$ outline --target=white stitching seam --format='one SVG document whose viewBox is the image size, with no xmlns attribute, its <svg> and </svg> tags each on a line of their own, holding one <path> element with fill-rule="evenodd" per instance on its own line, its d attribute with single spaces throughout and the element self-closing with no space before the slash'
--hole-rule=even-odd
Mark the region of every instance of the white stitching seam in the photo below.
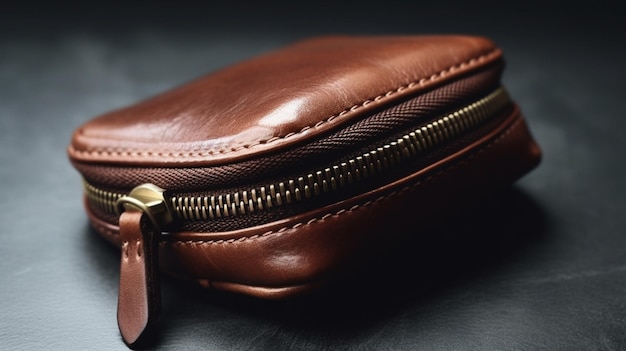
<svg viewBox="0 0 626 351">
<path fill-rule="evenodd" d="M 291 229 L 296 229 L 302 226 L 307 226 L 326 219 L 332 216 L 341 216 L 355 211 L 360 208 L 365 207 L 378 202 L 392 197 L 412 190 L 434 179 L 442 176 L 448 172 L 465 164 L 478 156 L 506 138 L 517 125 L 521 123 L 522 119 L 518 117 L 504 132 L 495 139 L 467 158 L 458 163 L 440 171 L 439 172 L 424 179 L 401 189 L 379 197 L 377 199 L 364 202 L 364 203 L 355 205 L 347 209 L 342 209 L 334 213 L 328 213 L 320 217 L 313 218 L 305 222 L 301 222 L 272 231 L 247 237 L 243 237 L 235 239 L 221 240 L 193 240 L 169 242 L 161 242 L 160 245 L 200 245 L 227 244 L 258 239 L 272 235 L 277 235 Z M 96 228 L 102 233 L 109 236 L 114 237 L 118 235 L 115 231 L 97 223 L 93 223 Z"/>
<path fill-rule="evenodd" d="M 311 125 L 303 127 L 300 131 L 294 132 L 290 132 L 283 136 L 277 136 L 264 140 L 254 141 L 241 146 L 206 151 L 201 149 L 182 152 L 142 151 L 126 149 L 116 150 L 77 150 L 72 145 L 71 150 L 75 154 L 103 156 L 101 155 L 133 157 L 149 157 L 153 156 L 166 157 L 180 157 L 185 158 L 200 157 L 218 154 L 225 154 L 260 145 L 268 144 L 279 140 L 286 139 L 301 134 L 310 129 L 319 127 L 331 121 L 348 113 L 364 107 L 373 102 L 388 98 L 405 90 L 418 85 L 422 86 L 429 82 L 442 78 L 449 73 L 465 67 L 477 64 L 499 53 L 500 49 L 495 49 L 487 53 L 473 58 L 469 60 L 449 67 L 427 78 L 422 78 L 379 95 L 372 99 L 366 100 L 316 123 L 312 127 Z"/>
<path fill-rule="evenodd" d="M 348 209 L 342 209 L 334 213 L 328 213 L 320 217 L 313 218 L 305 222 L 300 222 L 291 226 L 283 227 L 277 230 L 247 237 L 243 237 L 235 239 L 221 240 L 208 240 L 204 241 L 200 240 L 196 241 L 192 240 L 171 242 L 167 244 L 174 245 L 200 245 L 223 244 L 247 241 L 281 233 L 291 229 L 295 229 L 305 225 L 307 226 L 319 221 L 322 221 L 332 216 L 336 217 L 353 212 L 360 208 L 366 207 L 370 205 L 392 197 L 412 190 L 428 182 L 433 179 L 443 176 L 450 171 L 463 165 L 489 149 L 503 140 L 523 119 L 519 118 L 514 122 L 504 132 L 495 139 L 475 153 L 458 163 L 440 171 L 422 180 L 400 189 L 361 204 L 354 205 Z"/>
</svg>

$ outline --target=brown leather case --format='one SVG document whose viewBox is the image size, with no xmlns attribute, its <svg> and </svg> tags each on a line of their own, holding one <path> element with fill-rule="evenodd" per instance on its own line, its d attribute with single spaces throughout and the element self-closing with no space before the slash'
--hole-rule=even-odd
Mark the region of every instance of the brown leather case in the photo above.
<svg viewBox="0 0 626 351">
<path fill-rule="evenodd" d="M 500 84 L 504 64 L 501 50 L 485 38 L 461 36 L 327 37 L 304 41 L 221 70 L 134 105 L 95 118 L 76 130 L 68 150 L 71 161 L 84 178 L 86 210 L 95 230 L 122 249 L 118 321 L 124 341 L 131 347 L 140 341 L 159 312 L 158 270 L 205 286 L 268 298 L 280 298 L 312 289 L 365 258 L 377 255 L 383 246 L 400 240 L 400 232 L 390 229 L 422 223 L 453 204 L 471 202 L 478 196 L 511 183 L 538 164 L 541 155 L 519 110 Z"/>
</svg>

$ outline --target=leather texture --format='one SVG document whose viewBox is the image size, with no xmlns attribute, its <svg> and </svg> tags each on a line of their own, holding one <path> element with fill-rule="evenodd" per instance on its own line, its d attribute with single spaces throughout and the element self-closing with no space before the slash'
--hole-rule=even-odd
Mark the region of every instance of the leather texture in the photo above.
<svg viewBox="0 0 626 351">
<path fill-rule="evenodd" d="M 402 223 L 406 226 L 427 226 L 440 212 L 475 201 L 506 186 L 537 165 L 541 152 L 531 136 L 517 107 L 502 125 L 465 148 L 414 174 L 368 193 L 313 211 L 268 224 L 225 233 L 180 232 L 171 234 L 161 243 L 160 268 L 176 277 L 197 281 L 205 287 L 234 291 L 266 298 L 280 298 L 301 293 L 331 282 L 346 269 L 366 260 L 370 256 L 377 256 L 406 239 L 401 233 L 389 232 L 392 224 Z M 95 228 L 111 242 L 120 245 L 117 227 L 100 220 L 90 212 L 90 217 Z"/>
<path fill-rule="evenodd" d="M 130 346 L 140 345 L 148 336 L 149 330 L 154 323 L 160 311 L 160 286 L 158 276 L 158 240 L 156 236 L 161 234 L 154 231 L 143 212 L 136 210 L 124 211 L 120 216 L 119 227 L 119 237 L 121 249 L 120 276 L 120 283 L 117 312 L 119 329 L 124 342 Z"/>
<path fill-rule="evenodd" d="M 502 52 L 490 41 L 480 37 L 458 36 L 417 36 L 383 37 L 329 37 L 307 40 L 266 55 L 228 67 L 145 101 L 104 115 L 78 128 L 69 147 L 69 153 L 74 161 L 94 163 L 157 166 L 210 166 L 230 163 L 291 147 L 353 122 L 375 110 L 453 80 L 463 75 L 501 60 Z"/>
<path fill-rule="evenodd" d="M 503 81 L 527 118 L 529 127 L 544 151 L 541 166 L 503 191 L 462 211 L 447 211 L 431 226 L 389 226 L 388 233 L 404 233 L 411 238 L 392 251 L 379 255 L 341 283 L 305 298 L 273 301 L 211 291 L 162 275 L 163 307 L 155 350 L 271 350 L 280 349 L 321 350 L 626 350 L 626 234 L 626 215 L 625 119 L 623 115 L 626 48 L 623 43 L 623 13 L 617 5 L 543 1 L 503 4 L 452 1 L 367 3 L 297 4 L 269 8 L 267 3 L 215 2 L 193 3 L 194 8 L 164 4 L 89 2 L 88 6 L 37 1 L 42 11 L 34 11 L 34 2 L 10 2 L 3 5 L 0 70 L 0 221 L 4 224 L 0 236 L 0 348 L 4 350 L 126 350 L 116 323 L 120 251 L 92 231 L 82 207 L 80 176 L 68 163 L 65 150 L 72 131 L 95 114 L 124 106 L 231 63 L 275 49 L 294 40 L 322 33 L 474 33 L 494 38 L 508 59 Z"/>
<path fill-rule="evenodd" d="M 470 75 L 476 75 L 495 65 L 499 77 L 502 53 L 487 39 L 461 36 L 409 37 L 333 37 L 309 40 L 263 56 L 249 60 L 133 106 L 104 115 L 83 125 L 74 135 L 69 151 L 72 161 L 97 166 L 103 162 L 119 163 L 120 167 L 153 164 L 162 168 L 186 165 L 190 158 L 205 161 L 235 161 L 237 156 L 213 157 L 214 146 L 225 140 L 235 140 L 250 143 L 249 135 L 260 136 L 256 131 L 264 121 L 272 120 L 268 135 L 283 137 L 232 151 L 234 155 L 241 151 L 248 157 L 263 155 L 263 148 L 276 154 L 297 141 L 315 140 L 315 136 L 329 130 L 336 130 L 362 119 L 370 111 Z M 426 221 L 452 201 L 462 202 L 512 182 L 538 164 L 540 152 L 516 107 L 485 135 L 449 155 L 407 176 L 359 195 L 299 214 L 234 231 L 206 232 L 174 231 L 162 239 L 160 258 L 161 268 L 172 275 L 197 281 L 204 286 L 269 298 L 284 297 L 305 291 L 329 281 L 341 271 L 376 253 L 382 242 L 392 243 L 400 240 L 400 233 L 390 235 L 385 228 L 391 222 Z M 97 230 L 117 245 L 121 245 L 117 225 L 107 222 L 91 211 L 90 216 Z M 179 155 L 183 144 L 203 149 L 190 157 Z M 301 108 L 273 113 L 280 106 L 292 106 L 296 100 L 306 102 Z M 336 116 L 320 124 L 320 116 Z M 296 135 L 285 130 L 306 130 Z M 183 159 L 182 163 L 172 163 L 173 159 Z M 258 83 L 240 85 L 251 80 Z M 76 152 L 83 147 L 87 152 Z"/>
<path fill-rule="evenodd" d="M 459 80 L 483 82 L 486 78 L 466 80 L 467 76 L 491 77 L 490 89 L 494 89 L 492 77 L 499 77 L 502 65 L 502 53 L 487 39 L 455 36 L 416 37 L 325 38 L 309 40 L 228 68 L 133 106 L 104 115 L 85 124 L 74 133 L 68 152 L 72 162 L 94 169 L 103 164 L 138 167 L 204 167 L 263 157 L 267 153 L 277 154 L 320 139 L 325 133 L 372 120 L 368 116 L 430 90 L 443 95 L 459 86 Z M 146 218 L 154 215 L 131 207 L 122 213 L 116 226 L 103 208 L 101 218 L 86 193 L 86 206 L 95 229 L 122 248 L 118 305 L 118 323 L 123 340 L 130 347 L 137 346 L 150 335 L 160 307 L 158 268 L 180 278 L 197 281 L 202 286 L 267 298 L 282 298 L 304 292 L 328 283 L 359 263 L 402 240 L 402 233 L 389 233 L 389 223 L 424 225 L 439 212 L 446 210 L 451 202 L 461 203 L 508 185 L 537 165 L 541 153 L 526 127 L 518 108 L 507 99 L 497 108 L 489 107 L 490 120 L 479 127 L 459 117 L 447 127 L 428 127 L 438 131 L 416 147 L 421 150 L 445 135 L 454 136 L 443 150 L 430 155 L 420 154 L 423 164 L 376 186 L 305 211 L 231 229 L 190 232 L 172 226 L 165 235 L 146 224 Z M 445 111 L 452 111 L 469 102 L 458 97 Z M 471 84 L 477 96 L 484 96 L 485 84 Z M 410 121 L 421 126 L 430 120 L 413 117 Z M 464 112 L 479 120 L 478 112 Z M 257 209 L 269 219 L 268 209 Z M 400 124 L 402 133 L 407 130 L 407 124 Z M 265 187 L 259 199 L 265 201 Z M 268 196 L 267 207 L 274 206 Z"/>
</svg>

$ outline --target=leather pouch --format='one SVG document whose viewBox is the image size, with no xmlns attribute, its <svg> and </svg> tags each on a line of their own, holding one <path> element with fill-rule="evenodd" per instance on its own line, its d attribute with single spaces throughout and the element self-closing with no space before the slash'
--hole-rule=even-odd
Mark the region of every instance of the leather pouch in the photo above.
<svg viewBox="0 0 626 351">
<path fill-rule="evenodd" d="M 282 298 L 315 288 L 349 267 L 378 253 L 382 243 L 396 242 L 401 234 L 392 227 L 413 228 L 454 204 L 471 202 L 478 196 L 511 183 L 538 164 L 541 155 L 518 108 L 500 83 L 504 65 L 501 50 L 485 38 L 458 36 L 328 37 L 308 40 L 223 69 L 132 106 L 99 116 L 75 130 L 68 152 L 72 163 L 84 178 L 85 208 L 94 228 L 122 251 L 117 322 L 124 340 L 130 347 L 140 341 L 154 322 L 159 309 L 159 271 L 212 288 L 269 298 Z"/>
</svg>

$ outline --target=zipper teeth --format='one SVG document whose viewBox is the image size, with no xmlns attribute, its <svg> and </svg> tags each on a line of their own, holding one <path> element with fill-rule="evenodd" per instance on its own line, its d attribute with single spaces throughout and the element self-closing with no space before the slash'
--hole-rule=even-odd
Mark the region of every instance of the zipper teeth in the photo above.
<svg viewBox="0 0 626 351">
<path fill-rule="evenodd" d="M 86 195 L 90 205 L 107 213 L 111 213 L 112 214 L 116 213 L 116 203 L 119 198 L 125 196 L 126 194 L 108 191 L 103 190 L 94 186 L 83 180 L 84 191 Z"/>
<path fill-rule="evenodd" d="M 345 187 L 381 173 L 397 165 L 413 158 L 438 145 L 474 128 L 490 119 L 510 103 L 509 95 L 502 86 L 488 95 L 456 111 L 418 128 L 402 137 L 339 164 L 284 181 L 255 188 L 231 193 L 203 196 L 175 196 L 170 199 L 171 206 L 179 219 L 194 221 L 201 221 L 249 214 L 310 199 Z M 102 190 L 84 181 L 85 192 L 91 205 L 107 213 L 116 213 L 116 201 L 125 194 Z"/>
</svg>

